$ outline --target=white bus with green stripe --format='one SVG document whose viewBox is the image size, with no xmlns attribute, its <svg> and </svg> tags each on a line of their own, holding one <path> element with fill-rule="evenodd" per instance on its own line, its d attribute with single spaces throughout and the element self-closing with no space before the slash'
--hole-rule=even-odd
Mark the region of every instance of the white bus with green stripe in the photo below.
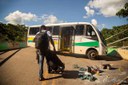
<svg viewBox="0 0 128 85">
<path fill-rule="evenodd" d="M 57 51 L 62 52 L 77 54 L 81 54 L 86 55 L 91 59 L 95 59 L 97 56 L 106 55 L 107 51 L 106 45 L 103 37 L 100 32 L 96 27 L 89 23 L 85 22 L 73 22 L 71 23 L 67 23 L 51 24 L 47 24 L 45 25 L 49 30 L 52 34 L 52 35 L 55 45 Z M 41 25 L 33 25 L 35 26 L 30 26 L 29 30 L 28 31 L 28 45 L 30 46 L 34 46 L 33 38 L 34 38 L 36 33 L 38 32 Z"/>
</svg>

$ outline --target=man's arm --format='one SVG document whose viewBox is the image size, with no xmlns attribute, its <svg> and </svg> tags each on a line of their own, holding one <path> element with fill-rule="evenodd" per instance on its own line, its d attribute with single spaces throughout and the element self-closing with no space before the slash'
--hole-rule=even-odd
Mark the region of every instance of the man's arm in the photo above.
<svg viewBox="0 0 128 85">
<path fill-rule="evenodd" d="M 36 40 L 36 38 L 39 33 L 40 32 L 37 32 L 33 40 L 34 43 Z"/>
</svg>

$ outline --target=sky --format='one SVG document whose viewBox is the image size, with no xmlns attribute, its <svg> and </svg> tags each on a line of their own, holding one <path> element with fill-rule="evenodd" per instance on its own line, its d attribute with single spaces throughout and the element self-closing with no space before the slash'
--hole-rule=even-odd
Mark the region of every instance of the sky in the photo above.
<svg viewBox="0 0 128 85">
<path fill-rule="evenodd" d="M 23 24 L 28 26 L 35 25 L 46 24 L 53 23 L 72 22 L 88 22 L 92 23 L 98 27 L 98 29 L 107 28 L 112 28 L 113 26 L 117 26 L 121 25 L 128 24 L 128 20 L 127 22 L 126 18 L 121 18 L 117 16 L 116 17 L 116 12 L 121 9 L 128 0 L 1 0 L 0 3 L 0 22 L 6 23 L 19 24 Z"/>
</svg>

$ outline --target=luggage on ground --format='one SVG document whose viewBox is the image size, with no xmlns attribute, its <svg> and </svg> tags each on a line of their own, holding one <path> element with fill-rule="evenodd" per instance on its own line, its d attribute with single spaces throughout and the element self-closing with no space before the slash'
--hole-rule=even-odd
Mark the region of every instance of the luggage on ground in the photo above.
<svg viewBox="0 0 128 85">
<path fill-rule="evenodd" d="M 57 53 L 53 53 L 55 52 L 49 50 L 47 56 L 46 55 L 47 65 L 48 63 L 50 73 L 63 73 L 65 66 L 63 62 L 62 64 L 62 62 L 58 57 L 56 54 Z"/>
</svg>

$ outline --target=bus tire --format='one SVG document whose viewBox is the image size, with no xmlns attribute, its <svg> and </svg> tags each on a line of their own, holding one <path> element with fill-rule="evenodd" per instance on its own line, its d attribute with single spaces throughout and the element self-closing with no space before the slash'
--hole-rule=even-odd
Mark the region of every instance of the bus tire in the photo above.
<svg viewBox="0 0 128 85">
<path fill-rule="evenodd" d="M 87 57 L 92 60 L 97 59 L 98 55 L 98 52 L 95 50 L 92 49 L 87 52 Z"/>
</svg>

